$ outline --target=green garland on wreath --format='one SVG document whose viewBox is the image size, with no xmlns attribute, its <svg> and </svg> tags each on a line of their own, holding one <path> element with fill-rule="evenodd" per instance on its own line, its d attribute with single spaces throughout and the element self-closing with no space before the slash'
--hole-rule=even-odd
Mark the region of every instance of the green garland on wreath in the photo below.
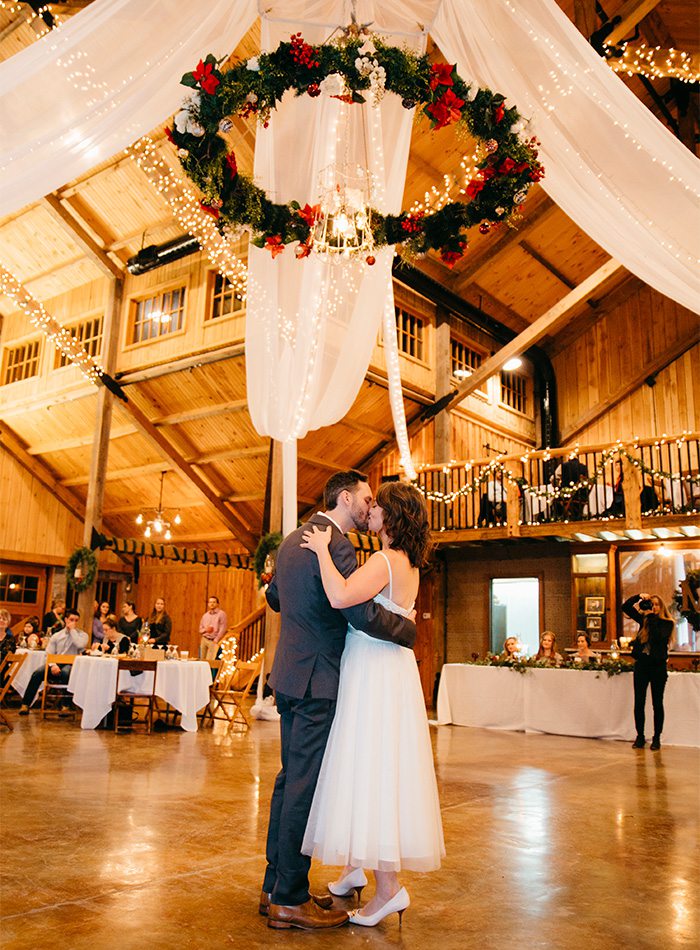
<svg viewBox="0 0 700 950">
<path fill-rule="evenodd" d="M 376 103 L 386 91 L 399 95 L 405 109 L 419 107 L 435 131 L 457 122 L 479 142 L 477 172 L 465 188 L 466 201 L 451 201 L 437 211 L 385 215 L 372 208 L 371 227 L 375 246 L 394 245 L 413 255 L 435 249 L 450 268 L 466 253 L 468 229 L 476 225 L 483 234 L 509 221 L 523 202 L 530 187 L 544 176 L 544 169 L 537 159 L 537 140 L 520 138 L 527 124 L 514 106 L 506 103 L 504 96 L 465 82 L 451 64 L 431 63 L 427 56 L 383 44 L 378 37 L 346 30 L 337 41 L 312 47 L 298 33 L 269 53 L 263 53 L 224 72 L 212 53 L 200 61 L 196 69 L 183 75 L 182 84 L 194 90 L 165 132 L 176 148 L 183 168 L 203 194 L 202 207 L 216 218 L 221 231 L 250 229 L 253 244 L 270 250 L 274 258 L 291 242 L 299 242 L 294 255 L 300 259 L 310 254 L 319 207 L 294 200 L 286 204 L 275 203 L 249 178 L 238 172 L 235 155 L 223 137 L 233 128 L 232 116 L 257 118 L 265 126 L 284 93 L 292 89 L 297 96 L 328 95 L 350 103 L 365 103 L 367 92 Z"/>
<path fill-rule="evenodd" d="M 90 588 L 94 581 L 98 570 L 98 563 L 94 553 L 89 547 L 79 547 L 71 555 L 66 566 L 67 582 L 76 592 L 80 593 Z"/>
<path fill-rule="evenodd" d="M 273 576 L 265 573 L 265 563 L 268 555 L 272 553 L 278 549 L 283 539 L 283 534 L 276 532 L 263 535 L 256 549 L 254 557 L 254 568 L 258 581 L 259 588 L 269 583 Z"/>
</svg>

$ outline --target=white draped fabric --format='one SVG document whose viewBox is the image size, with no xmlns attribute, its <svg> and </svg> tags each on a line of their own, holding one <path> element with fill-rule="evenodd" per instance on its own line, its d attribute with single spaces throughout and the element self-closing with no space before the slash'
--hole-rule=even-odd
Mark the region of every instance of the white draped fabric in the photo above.
<svg viewBox="0 0 700 950">
<path fill-rule="evenodd" d="M 190 0 L 97 0 L 56 31 L 0 64 L 0 216 L 9 214 L 103 162 L 166 119 L 184 98 L 179 78 L 209 52 L 223 57 L 237 45 L 257 16 L 257 0 L 210 0 L 206 3 L 194 3 Z"/>
<path fill-rule="evenodd" d="M 374 250 L 375 265 L 368 265 L 364 256 L 353 262 L 333 263 L 315 254 L 297 261 L 292 245 L 274 259 L 268 250 L 250 247 L 246 332 L 247 387 L 251 417 L 257 431 L 282 442 L 284 475 L 283 530 L 285 534 L 297 525 L 295 443 L 311 430 L 332 424 L 349 411 L 364 377 L 388 299 L 393 313 L 393 292 L 390 278 L 393 248 Z M 254 177 L 276 201 L 318 202 L 321 172 L 336 162 L 368 167 L 376 186 L 372 204 L 384 213 L 400 211 L 410 144 L 413 115 L 395 96 L 386 96 L 378 107 L 350 105 L 325 96 L 315 100 L 287 95 L 273 114 L 268 128 L 257 130 Z M 272 49 L 298 29 L 311 44 L 328 38 L 330 26 L 273 20 L 269 14 L 262 17 L 262 49 Z M 416 31 L 414 46 L 421 49 L 425 38 Z M 347 22 L 339 11 L 337 25 Z M 289 16 L 292 4 L 284 4 L 285 13 Z"/>
<path fill-rule="evenodd" d="M 700 309 L 700 277 L 698 272 L 700 163 L 645 107 L 594 51 L 553 0 L 443 0 L 430 32 L 449 62 L 455 62 L 461 75 L 509 96 L 523 115 L 532 119 L 532 128 L 542 142 L 541 156 L 547 173 L 542 185 L 555 202 L 588 234 L 613 257 L 655 289 L 693 310 Z"/>
</svg>

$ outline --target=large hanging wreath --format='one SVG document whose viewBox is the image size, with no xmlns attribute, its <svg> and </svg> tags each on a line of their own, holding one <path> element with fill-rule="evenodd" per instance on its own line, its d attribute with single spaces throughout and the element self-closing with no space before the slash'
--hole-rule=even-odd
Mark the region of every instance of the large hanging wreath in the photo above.
<svg viewBox="0 0 700 950">
<path fill-rule="evenodd" d="M 224 72 L 212 53 L 182 78 L 182 84 L 194 89 L 165 133 L 177 148 L 182 167 L 203 193 L 202 207 L 218 220 L 222 230 L 249 228 L 255 245 L 269 249 L 275 257 L 291 242 L 299 241 L 295 254 L 299 258 L 309 255 L 319 208 L 295 200 L 283 205 L 270 200 L 265 192 L 238 171 L 235 155 L 223 136 L 233 127 L 232 116 L 255 116 L 266 127 L 272 111 L 287 90 L 312 97 L 326 95 L 351 103 L 364 103 L 368 95 L 376 104 L 386 91 L 399 95 L 406 110 L 419 107 L 434 131 L 456 123 L 465 127 L 478 143 L 476 172 L 463 190 L 464 200 L 450 201 L 436 210 L 384 215 L 372 208 L 371 225 L 375 246 L 394 245 L 416 255 L 435 248 L 450 267 L 463 256 L 467 246 L 466 230 L 477 224 L 482 234 L 508 221 L 524 200 L 530 186 L 544 176 L 535 138 L 525 139 L 525 121 L 504 96 L 465 82 L 454 67 L 382 43 L 378 38 L 347 30 L 339 40 L 319 46 L 308 45 L 298 33 L 269 53 L 263 53 Z"/>
<path fill-rule="evenodd" d="M 96 556 L 89 547 L 79 547 L 71 555 L 66 565 L 67 582 L 75 591 L 79 593 L 91 587 L 97 574 L 98 566 Z"/>
</svg>

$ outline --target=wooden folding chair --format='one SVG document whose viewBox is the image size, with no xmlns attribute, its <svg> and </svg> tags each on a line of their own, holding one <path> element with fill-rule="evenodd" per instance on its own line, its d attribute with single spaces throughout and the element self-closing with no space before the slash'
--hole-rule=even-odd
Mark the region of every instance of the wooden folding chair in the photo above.
<svg viewBox="0 0 700 950">
<path fill-rule="evenodd" d="M 44 675 L 41 703 L 41 716 L 43 720 L 52 715 L 70 716 L 75 719 L 76 712 L 75 708 L 60 710 L 60 700 L 68 697 L 68 683 L 54 683 L 49 680 L 49 672 L 52 665 L 64 666 L 73 664 L 76 658 L 75 654 L 47 654 Z M 52 706 L 47 705 L 47 699 L 58 699 L 57 705 Z"/>
<path fill-rule="evenodd" d="M 199 729 L 208 724 L 213 726 L 212 704 L 214 701 L 213 690 L 221 687 L 220 679 L 222 666 L 222 660 L 208 661 L 213 677 L 210 686 L 210 696 L 209 701 L 198 714 L 199 724 Z"/>
<path fill-rule="evenodd" d="M 227 720 L 229 729 L 237 723 L 249 728 L 251 724 L 251 720 L 243 707 L 243 703 L 247 697 L 253 683 L 259 675 L 262 668 L 263 658 L 262 654 L 255 659 L 248 662 L 239 661 L 233 670 L 224 676 L 223 680 L 218 688 L 213 683 L 211 691 L 212 700 L 215 704 L 211 712 L 212 719 Z"/>
<path fill-rule="evenodd" d="M 144 704 L 136 705 L 135 700 L 140 699 L 146 699 L 148 704 L 143 706 L 146 710 L 145 722 L 147 734 L 152 732 L 154 710 L 156 709 L 157 698 L 155 692 L 158 661 L 154 660 L 119 659 L 118 663 L 115 699 L 113 710 L 115 733 L 122 731 L 132 731 L 135 723 L 133 716 L 135 709 L 140 708 Z M 132 691 L 121 689 L 119 684 L 120 674 L 125 670 L 136 673 L 153 672 L 153 682 L 150 690 Z M 119 722 L 119 708 L 129 709 L 132 717 L 127 721 Z"/>
<path fill-rule="evenodd" d="M 27 655 L 26 653 L 8 653 L 0 665 L 0 684 L 3 684 L 0 690 L 0 725 L 4 725 L 12 732 L 13 726 L 2 710 L 2 705 L 15 677 L 25 660 Z"/>
</svg>

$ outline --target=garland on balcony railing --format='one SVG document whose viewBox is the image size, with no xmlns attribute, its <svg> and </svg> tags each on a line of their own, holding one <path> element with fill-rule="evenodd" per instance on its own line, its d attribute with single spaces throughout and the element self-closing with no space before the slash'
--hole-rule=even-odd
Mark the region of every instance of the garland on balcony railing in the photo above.
<svg viewBox="0 0 700 950">
<path fill-rule="evenodd" d="M 452 504 L 459 498 L 480 491 L 483 485 L 497 476 L 504 482 L 517 486 L 519 490 L 532 496 L 549 500 L 568 500 L 582 489 L 591 489 L 598 483 L 608 464 L 616 458 L 627 458 L 638 470 L 654 479 L 668 479 L 672 482 L 700 485 L 700 473 L 694 474 L 672 473 L 646 464 L 643 459 L 631 453 L 618 441 L 615 446 L 600 453 L 600 460 L 592 474 L 567 485 L 540 484 L 532 485 L 524 476 L 516 475 L 508 469 L 501 457 L 489 461 L 478 475 L 456 490 L 443 492 L 438 489 L 427 489 L 415 484 L 428 500 L 447 505 Z M 561 462 L 579 459 L 580 453 L 575 449 L 567 455 L 560 458 Z M 558 456 L 548 449 L 542 457 L 542 461 L 547 462 Z M 441 473 L 448 475 L 457 470 L 457 466 L 445 466 Z M 472 460 L 463 465 L 465 472 L 470 472 L 476 464 Z M 687 441 L 684 436 L 674 440 L 679 447 Z M 529 461 L 530 452 L 520 458 L 522 462 Z M 657 448 L 666 442 L 660 441 L 654 444 Z"/>
</svg>

